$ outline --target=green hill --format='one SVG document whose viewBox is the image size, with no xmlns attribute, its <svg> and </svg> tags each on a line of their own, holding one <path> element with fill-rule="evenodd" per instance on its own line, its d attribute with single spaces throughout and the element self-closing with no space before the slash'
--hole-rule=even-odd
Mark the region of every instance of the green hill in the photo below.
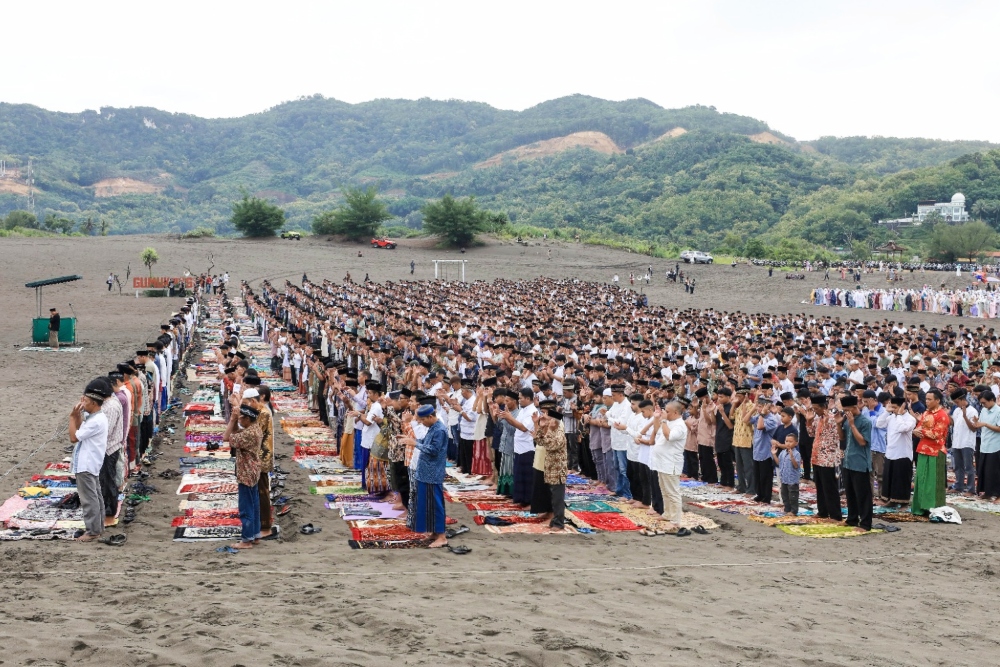
<svg viewBox="0 0 1000 667">
<path fill-rule="evenodd" d="M 31 157 L 37 210 L 79 220 L 89 217 L 109 220 L 115 233 L 182 231 L 207 226 L 227 233 L 230 206 L 242 188 L 281 203 L 293 227 L 308 228 L 313 215 L 335 206 L 344 185 L 377 183 L 403 223 L 419 227 L 418 209 L 426 200 L 448 193 L 477 196 L 485 206 L 507 212 L 514 222 L 553 228 L 565 227 L 712 248 L 734 238 L 799 236 L 815 243 L 842 244 L 844 224 L 869 235 L 874 219 L 913 211 L 917 199 L 949 197 L 955 190 L 965 192 L 969 206 L 1000 199 L 988 164 L 995 164 L 995 151 L 981 155 L 977 174 L 959 156 L 996 147 L 988 143 L 879 138 L 826 138 L 802 144 L 755 119 L 700 106 L 669 110 L 642 99 L 614 102 L 579 95 L 553 100 L 520 112 L 499 110 L 478 102 L 382 100 L 353 105 L 317 96 L 285 103 L 261 113 L 233 119 L 206 119 L 147 108 L 105 109 L 74 114 L 50 112 L 28 105 L 0 104 L 0 152 L 16 178 L 0 179 L 0 214 L 25 206 L 25 166 Z"/>
</svg>

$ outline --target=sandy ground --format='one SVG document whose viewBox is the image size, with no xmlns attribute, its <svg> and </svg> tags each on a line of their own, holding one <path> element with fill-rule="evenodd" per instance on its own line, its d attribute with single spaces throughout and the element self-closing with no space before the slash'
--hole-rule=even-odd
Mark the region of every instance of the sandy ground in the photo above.
<svg viewBox="0 0 1000 667">
<path fill-rule="evenodd" d="M 54 542 L 0 543 L 4 585 L 0 593 L 0 663 L 43 665 L 533 665 L 995 665 L 998 640 L 982 611 L 993 605 L 1000 566 L 996 560 L 1000 528 L 997 517 L 967 512 L 962 527 L 903 524 L 900 533 L 832 541 L 795 537 L 740 518 L 708 511 L 724 528 L 707 536 L 647 538 L 623 533 L 586 536 L 495 536 L 476 527 L 460 540 L 474 549 L 464 557 L 427 551 L 351 551 L 344 522 L 306 491 L 306 475 L 294 467 L 286 485 L 297 497 L 294 513 L 282 520 L 289 539 L 234 556 L 217 555 L 214 544 L 174 544 L 169 523 L 176 510 L 175 482 L 150 478 L 162 491 L 142 507 L 124 548 Z M 7 239 L 0 241 L 0 366 L 4 371 L 0 389 L 0 475 L 19 462 L 24 464 L 0 478 L 0 496 L 6 497 L 47 461 L 61 458 L 65 437 L 53 439 L 85 382 L 145 342 L 178 301 L 109 295 L 102 284 L 109 270 L 136 269 L 141 248 L 153 244 L 161 255 L 156 275 L 205 270 L 214 255 L 215 271 L 228 270 L 233 278 L 341 278 L 348 269 L 355 278 L 392 279 L 408 276 L 410 259 L 417 261 L 417 278 L 431 276 L 429 259 L 459 256 L 405 243 L 396 251 L 378 251 L 315 240 L 292 242 L 181 242 L 156 236 L 85 239 Z M 758 268 L 694 267 L 699 282 L 696 296 L 661 281 L 648 289 L 653 302 L 756 311 L 829 312 L 799 305 L 813 282 L 785 281 Z M 553 245 L 553 259 L 546 259 L 547 248 L 491 245 L 468 252 L 468 278 L 561 275 L 603 280 L 646 269 L 647 258 L 580 246 Z M 84 281 L 46 290 L 46 304 L 78 315 L 82 354 L 18 352 L 27 339 L 35 302 L 24 282 L 71 273 L 84 274 Z M 153 472 L 174 466 L 182 444 L 175 438 Z M 294 526 L 309 521 L 324 529 L 318 536 L 300 536 Z M 472 527 L 470 512 L 450 504 L 448 510 Z M 948 318 L 911 315 L 905 320 L 947 323 Z M 672 263 L 654 261 L 657 277 Z M 279 439 L 278 451 L 291 452 L 287 440 Z"/>
</svg>

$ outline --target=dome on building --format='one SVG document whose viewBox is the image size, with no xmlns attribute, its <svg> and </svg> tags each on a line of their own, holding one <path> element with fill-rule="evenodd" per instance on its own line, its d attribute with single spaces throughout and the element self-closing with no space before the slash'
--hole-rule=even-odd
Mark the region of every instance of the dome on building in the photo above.
<svg viewBox="0 0 1000 667">
<path fill-rule="evenodd" d="M 951 201 L 952 204 L 960 205 L 964 205 L 965 201 L 965 196 L 961 193 L 955 193 L 952 198 Z"/>
</svg>

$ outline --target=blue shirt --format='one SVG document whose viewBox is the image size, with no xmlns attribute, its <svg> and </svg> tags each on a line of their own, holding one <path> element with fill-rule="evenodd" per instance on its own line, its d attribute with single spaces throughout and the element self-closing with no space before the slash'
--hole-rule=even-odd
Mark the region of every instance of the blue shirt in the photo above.
<svg viewBox="0 0 1000 667">
<path fill-rule="evenodd" d="M 778 457 L 779 481 L 783 484 L 790 484 L 797 485 L 800 481 L 801 457 L 797 447 L 790 450 L 785 449 L 779 450 Z M 793 467 L 793 460 L 798 463 L 799 468 Z"/>
<path fill-rule="evenodd" d="M 761 382 L 765 368 L 762 364 L 758 364 L 749 367 L 747 371 L 748 377 L 747 382 L 750 387 L 757 387 Z"/>
<path fill-rule="evenodd" d="M 781 422 L 772 414 L 768 414 L 764 419 L 764 429 L 762 430 L 757 428 L 759 419 L 759 415 L 755 415 L 751 423 L 752 430 L 752 440 L 753 460 L 758 461 L 765 461 L 771 458 L 771 438 Z"/>
<path fill-rule="evenodd" d="M 876 404 L 876 410 L 863 410 L 862 413 L 868 417 L 872 425 L 871 439 L 870 446 L 872 452 L 885 453 L 887 444 L 887 429 L 883 428 L 882 429 L 875 427 L 878 416 L 885 410 L 881 404 Z"/>
<path fill-rule="evenodd" d="M 981 444 L 980 451 L 984 454 L 1000 452 L 1000 433 L 994 431 L 990 429 L 984 428 L 981 431 Z M 979 421 L 985 424 L 990 424 L 995 426 L 1000 425 L 1000 404 L 996 404 L 991 408 L 983 408 L 979 417 Z"/>
<path fill-rule="evenodd" d="M 439 418 L 428 430 L 422 439 L 417 440 L 416 447 L 420 452 L 414 476 L 417 481 L 429 484 L 443 484 L 445 476 L 447 450 L 448 442 L 448 430 Z"/>
</svg>

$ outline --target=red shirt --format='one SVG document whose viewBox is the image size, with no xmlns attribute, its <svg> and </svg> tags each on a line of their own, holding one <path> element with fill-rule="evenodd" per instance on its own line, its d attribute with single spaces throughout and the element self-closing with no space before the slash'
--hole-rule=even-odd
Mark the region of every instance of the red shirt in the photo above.
<svg viewBox="0 0 1000 667">
<path fill-rule="evenodd" d="M 936 456 L 946 452 L 946 439 L 951 421 L 947 413 L 942 407 L 934 412 L 927 411 L 921 416 L 917 427 L 922 430 L 922 436 L 917 445 L 917 453 L 929 456 Z"/>
</svg>

